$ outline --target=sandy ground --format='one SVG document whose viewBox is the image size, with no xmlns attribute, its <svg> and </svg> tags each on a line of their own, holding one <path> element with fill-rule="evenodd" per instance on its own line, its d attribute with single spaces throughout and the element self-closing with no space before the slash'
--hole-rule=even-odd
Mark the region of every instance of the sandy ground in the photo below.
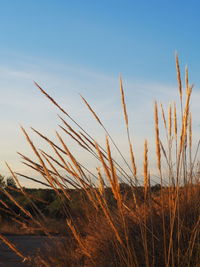
<svg viewBox="0 0 200 267">
<path fill-rule="evenodd" d="M 15 244 L 18 249 L 25 255 L 32 255 L 36 252 L 38 251 L 42 251 L 43 248 L 44 250 L 45 245 L 49 240 L 49 238 L 44 236 L 7 236 L 8 239 Z M 15 253 L 11 251 L 11 249 L 6 246 L 1 240 L 0 243 L 0 267 L 18 267 L 31 266 L 26 263 L 22 263 L 22 259 L 15 254 Z"/>
</svg>

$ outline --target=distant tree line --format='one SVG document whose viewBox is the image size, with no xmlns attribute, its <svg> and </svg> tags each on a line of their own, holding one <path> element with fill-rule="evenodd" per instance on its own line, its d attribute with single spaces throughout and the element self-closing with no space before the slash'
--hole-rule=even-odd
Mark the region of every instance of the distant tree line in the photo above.
<svg viewBox="0 0 200 267">
<path fill-rule="evenodd" d="M 11 177 L 6 178 L 0 175 L 0 219 L 6 220 L 10 219 L 12 215 L 11 210 L 17 216 L 23 217 L 24 216 L 26 217 L 22 211 L 12 200 L 9 196 L 13 197 L 19 205 L 25 209 L 32 214 L 38 213 L 37 208 L 46 216 L 50 218 L 62 219 L 66 219 L 67 217 L 75 219 L 82 218 L 89 212 L 91 212 L 92 207 L 85 191 L 81 189 L 66 189 L 65 196 L 61 190 L 56 191 L 52 189 L 43 189 L 39 188 L 37 189 L 23 188 L 24 194 L 21 191 L 16 185 L 15 180 Z M 132 190 L 130 186 L 125 183 L 121 183 L 120 186 L 122 195 L 126 195 L 126 199 L 132 199 Z M 105 188 L 106 199 L 110 206 L 114 208 L 116 205 L 116 201 L 112 193 L 110 188 Z M 160 190 L 160 185 L 156 185 L 152 187 L 152 191 L 155 192 Z M 141 193 L 141 197 L 143 194 L 143 187 L 137 187 L 137 192 Z M 66 199 L 66 193 L 69 196 Z"/>
<path fill-rule="evenodd" d="M 16 183 L 13 177 L 7 177 L 7 178 L 4 176 L 0 175 L 0 188 L 12 187 L 16 188 Z"/>
</svg>

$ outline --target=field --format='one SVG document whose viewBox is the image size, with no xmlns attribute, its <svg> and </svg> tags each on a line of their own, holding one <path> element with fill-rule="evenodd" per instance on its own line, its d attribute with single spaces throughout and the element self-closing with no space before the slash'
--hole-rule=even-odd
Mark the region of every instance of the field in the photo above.
<svg viewBox="0 0 200 267">
<path fill-rule="evenodd" d="M 199 144 L 193 144 L 192 117 L 190 110 L 192 90 L 193 86 L 189 85 L 187 68 L 185 75 L 185 89 L 183 89 L 178 58 L 176 56 L 176 62 L 178 86 L 178 93 L 180 97 L 180 115 L 175 104 L 170 104 L 167 112 L 155 102 L 154 106 L 155 140 L 158 184 L 154 183 L 149 165 L 148 140 L 144 141 L 143 173 L 140 177 L 135 161 L 134 146 L 130 138 L 128 114 L 122 80 L 120 79 L 121 100 L 126 132 L 130 161 L 122 153 L 101 120 L 86 100 L 82 97 L 84 102 L 96 121 L 105 130 L 105 148 L 101 145 L 81 126 L 45 91 L 36 83 L 37 88 L 57 107 L 63 117 L 58 116 L 62 123 L 61 129 L 63 134 L 70 136 L 85 152 L 89 153 L 98 160 L 102 168 L 97 168 L 95 173 L 79 163 L 72 153 L 61 134 L 57 132 L 57 143 L 33 128 L 34 133 L 52 148 L 52 154 L 38 149 L 31 139 L 27 131 L 22 128 L 28 144 L 32 149 L 34 156 L 34 160 L 20 153 L 24 163 L 43 177 L 43 182 L 34 178 L 15 172 L 8 166 L 16 186 L 2 187 L 1 208 L 3 219 L 10 223 L 10 229 L 0 235 L 1 240 L 29 266 L 97 266 L 101 267 L 120 266 L 138 267 L 143 266 L 167 267 L 185 266 L 198 267 L 200 260 L 200 170 L 198 162 L 198 156 Z M 13 232 L 14 226 L 23 230 L 18 234 L 33 234 L 47 237 L 51 240 L 56 234 L 58 242 L 50 242 L 46 248 L 45 254 L 38 251 L 33 255 L 25 255 L 6 234 Z M 42 183 L 50 190 L 29 190 L 22 187 L 19 181 L 20 176 L 34 181 L 38 186 Z M 113 156 L 114 149 L 118 152 L 124 163 L 120 165 Z M 165 138 L 161 137 L 161 127 L 165 134 Z"/>
</svg>

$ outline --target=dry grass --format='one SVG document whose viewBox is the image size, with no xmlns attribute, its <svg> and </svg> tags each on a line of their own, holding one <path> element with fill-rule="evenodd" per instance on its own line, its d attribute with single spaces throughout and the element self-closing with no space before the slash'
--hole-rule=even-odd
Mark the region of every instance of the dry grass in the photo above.
<svg viewBox="0 0 200 267">
<path fill-rule="evenodd" d="M 170 267 L 183 266 L 199 267 L 200 258 L 200 176 L 195 169 L 197 161 L 197 152 L 192 155 L 192 117 L 190 111 L 190 104 L 192 89 L 188 80 L 188 72 L 186 68 L 186 96 L 184 96 L 178 57 L 176 56 L 177 75 L 181 106 L 180 124 L 182 128 L 178 129 L 178 118 L 176 106 L 170 104 L 168 112 L 168 123 L 167 125 L 165 111 L 161 105 L 161 112 L 166 134 L 166 140 L 161 140 L 160 132 L 159 111 L 157 103 L 155 101 L 155 141 L 158 173 L 160 180 L 160 188 L 157 189 L 151 186 L 152 182 L 148 165 L 148 151 L 147 140 L 144 144 L 144 170 L 142 179 L 145 183 L 139 186 L 139 179 L 129 132 L 129 124 L 124 92 L 121 77 L 120 86 L 122 104 L 130 153 L 131 165 L 124 157 L 102 122 L 86 100 L 82 97 L 84 102 L 106 134 L 106 144 L 105 149 L 92 137 L 50 96 L 36 83 L 40 91 L 62 112 L 66 119 L 60 117 L 62 124 L 61 129 L 63 134 L 70 136 L 81 148 L 90 153 L 99 160 L 102 168 L 97 167 L 97 173 L 93 173 L 79 162 L 67 146 L 61 134 L 57 133 L 58 145 L 34 129 L 37 135 L 50 145 L 53 150 L 52 155 L 37 149 L 26 131 L 22 128 L 24 134 L 38 161 L 36 162 L 22 155 L 26 165 L 35 170 L 44 178 L 43 183 L 49 185 L 60 196 L 62 191 L 64 198 L 70 198 L 66 190 L 70 187 L 81 189 L 85 194 L 87 201 L 83 203 L 84 215 L 81 222 L 66 221 L 66 226 L 70 233 L 66 238 L 66 243 L 57 245 L 57 253 L 53 244 L 47 257 L 40 255 L 33 259 L 36 266 L 128 266 L 132 267 L 141 266 L 166 266 Z M 5 192 L 17 207 L 45 233 L 50 235 L 47 224 L 43 223 L 45 219 L 39 211 L 37 218 L 30 214 L 6 192 Z M 111 144 L 116 148 L 125 164 L 129 166 L 130 174 L 112 157 Z M 124 190 L 120 184 L 120 180 L 127 181 L 128 185 Z M 162 177 L 168 173 L 168 181 Z M 76 131 L 69 121 L 77 127 Z M 14 173 L 10 170 L 12 175 L 16 178 Z M 9 245 L 8 241 L 4 241 Z"/>
</svg>

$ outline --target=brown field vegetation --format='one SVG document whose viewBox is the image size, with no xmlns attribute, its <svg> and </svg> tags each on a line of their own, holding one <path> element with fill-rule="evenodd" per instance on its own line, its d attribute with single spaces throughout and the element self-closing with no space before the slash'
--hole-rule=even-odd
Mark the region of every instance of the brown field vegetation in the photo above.
<svg viewBox="0 0 200 267">
<path fill-rule="evenodd" d="M 66 229 L 66 233 L 60 230 L 60 234 L 66 238 L 50 245 L 47 249 L 46 254 L 39 254 L 32 258 L 27 258 L 0 234 L 0 238 L 10 246 L 21 257 L 34 266 L 96 266 L 100 267 L 121 266 L 137 267 L 144 266 L 167 267 L 185 266 L 198 267 L 200 262 L 200 177 L 197 154 L 200 144 L 196 144 L 195 151 L 192 142 L 192 116 L 190 112 L 190 104 L 192 88 L 188 81 L 188 72 L 185 73 L 185 85 L 183 90 L 178 57 L 176 57 L 177 74 L 181 111 L 179 117 L 175 104 L 169 106 L 168 113 L 155 102 L 154 110 L 155 126 L 155 139 L 157 166 L 159 178 L 159 185 L 154 185 L 149 165 L 148 143 L 145 139 L 144 146 L 143 174 L 140 178 L 135 161 L 134 147 L 131 141 L 129 130 L 129 123 L 122 81 L 120 78 L 120 89 L 130 157 L 130 165 L 120 151 L 101 120 L 86 100 L 82 98 L 85 104 L 99 124 L 106 131 L 105 149 L 84 129 L 50 96 L 37 84 L 38 89 L 62 112 L 63 117 L 59 116 L 62 123 L 62 135 L 67 134 L 84 150 L 90 153 L 99 160 L 102 168 L 97 168 L 96 173 L 92 173 L 75 158 L 60 133 L 57 132 L 58 145 L 46 136 L 34 129 L 32 130 L 49 145 L 53 151 L 51 155 L 44 151 L 37 148 L 23 127 L 22 130 L 37 159 L 33 160 L 24 155 L 20 154 L 25 164 L 39 173 L 44 179 L 44 183 L 53 189 L 59 200 L 63 211 L 62 223 Z M 1 189 L 7 198 L 18 208 L 23 215 L 19 218 L 16 214 L 11 214 L 18 224 L 24 224 L 27 228 L 35 227 L 50 238 L 52 234 L 48 226 L 48 216 L 40 209 L 40 205 L 33 201 L 32 196 L 20 185 L 18 177 L 23 175 L 12 171 L 8 166 L 18 188 L 23 196 L 30 201 L 32 212 L 23 206 L 18 199 L 13 197 L 9 190 Z M 111 147 L 115 147 L 129 169 L 128 173 L 113 157 Z M 69 187 L 80 193 L 81 197 L 76 205 L 70 206 L 70 202 L 74 201 Z M 160 135 L 161 122 L 165 129 L 166 141 Z M 78 212 L 73 212 L 73 208 L 77 208 Z M 34 180 L 37 184 L 42 182 Z"/>
</svg>

